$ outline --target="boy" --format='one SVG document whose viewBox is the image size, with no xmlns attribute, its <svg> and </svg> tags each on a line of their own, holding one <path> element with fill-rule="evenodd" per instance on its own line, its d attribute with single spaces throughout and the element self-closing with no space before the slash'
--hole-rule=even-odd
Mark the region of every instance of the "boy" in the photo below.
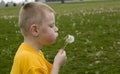
<svg viewBox="0 0 120 74">
<path fill-rule="evenodd" d="M 58 32 L 58 28 L 55 25 L 55 21 L 54 12 L 52 8 L 45 4 L 38 2 L 39 3 L 34 2 L 32 3 L 28 3 L 23 6 L 20 11 L 19 18 L 19 22 L 21 31 L 24 38 L 24 42 L 22 43 L 18 49 L 14 58 L 14 61 L 11 72 L 10 74 L 58 74 L 59 72 L 59 68 L 63 65 L 65 64 L 66 58 L 66 53 L 63 49 L 59 50 L 59 51 L 55 57 L 53 64 L 53 65 L 51 64 L 45 59 L 43 54 L 41 50 L 40 49 L 44 46 L 52 44 L 56 39 L 58 35 L 57 30 Z"/>
</svg>

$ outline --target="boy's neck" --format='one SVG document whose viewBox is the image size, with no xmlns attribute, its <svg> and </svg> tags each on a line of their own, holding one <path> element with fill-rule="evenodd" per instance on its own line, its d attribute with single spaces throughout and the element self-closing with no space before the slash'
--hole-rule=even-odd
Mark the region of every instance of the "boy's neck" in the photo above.
<svg viewBox="0 0 120 74">
<path fill-rule="evenodd" d="M 40 45 L 35 42 L 34 40 L 30 39 L 24 39 L 24 43 L 28 44 L 29 45 L 37 51 L 39 52 L 40 50 L 43 46 Z"/>
</svg>

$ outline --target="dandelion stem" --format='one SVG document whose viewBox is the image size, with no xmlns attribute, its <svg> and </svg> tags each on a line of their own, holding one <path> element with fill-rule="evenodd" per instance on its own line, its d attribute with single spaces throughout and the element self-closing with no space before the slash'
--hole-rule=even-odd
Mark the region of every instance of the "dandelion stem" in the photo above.
<svg viewBox="0 0 120 74">
<path fill-rule="evenodd" d="M 67 47 L 68 42 L 65 42 L 65 43 L 62 49 L 65 49 L 66 45 Z"/>
</svg>

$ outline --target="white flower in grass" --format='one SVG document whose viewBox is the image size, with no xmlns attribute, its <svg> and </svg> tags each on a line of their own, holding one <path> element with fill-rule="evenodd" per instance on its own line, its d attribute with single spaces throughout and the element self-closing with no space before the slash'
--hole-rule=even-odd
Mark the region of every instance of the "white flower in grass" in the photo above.
<svg viewBox="0 0 120 74">
<path fill-rule="evenodd" d="M 74 36 L 70 35 L 67 35 L 65 38 L 65 43 L 63 49 L 66 49 L 64 48 L 68 45 L 67 44 L 75 42 L 74 41 Z"/>
<path fill-rule="evenodd" d="M 88 74 L 89 72 L 90 71 L 85 71 L 85 74 Z"/>
<path fill-rule="evenodd" d="M 120 42 L 117 42 L 118 46 L 120 43 Z"/>
<path fill-rule="evenodd" d="M 95 74 L 100 74 L 100 72 L 98 71 L 96 71 Z"/>
<path fill-rule="evenodd" d="M 77 25 L 76 24 L 74 21 L 72 25 L 73 27 Z"/>
<path fill-rule="evenodd" d="M 96 59 L 95 64 L 98 64 L 102 62 L 98 60 L 97 60 Z"/>
</svg>

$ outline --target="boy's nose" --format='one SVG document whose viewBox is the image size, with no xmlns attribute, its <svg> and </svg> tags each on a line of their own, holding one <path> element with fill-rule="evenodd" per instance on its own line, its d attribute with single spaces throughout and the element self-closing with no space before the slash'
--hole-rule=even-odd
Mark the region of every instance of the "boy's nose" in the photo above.
<svg viewBox="0 0 120 74">
<path fill-rule="evenodd" d="M 58 30 L 57 26 L 56 28 L 55 26 L 55 32 L 59 31 Z"/>
</svg>

